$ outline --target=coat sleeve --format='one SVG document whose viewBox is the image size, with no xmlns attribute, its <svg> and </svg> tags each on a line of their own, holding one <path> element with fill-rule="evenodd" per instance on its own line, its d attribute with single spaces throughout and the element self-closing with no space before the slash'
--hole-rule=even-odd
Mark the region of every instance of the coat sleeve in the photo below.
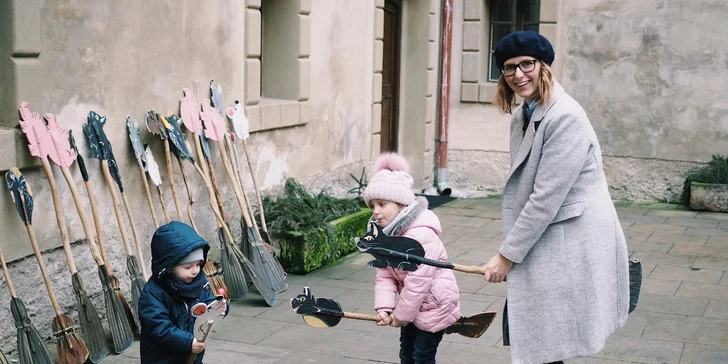
<svg viewBox="0 0 728 364">
<path fill-rule="evenodd" d="M 566 114 L 544 126 L 544 139 L 539 166 L 536 175 L 533 191 L 499 250 L 501 254 L 513 262 L 518 263 L 522 262 L 532 247 L 536 243 L 557 214 L 569 191 L 576 181 L 588 156 L 591 143 L 588 137 L 585 125 L 586 121 L 573 114 Z"/>
<path fill-rule="evenodd" d="M 397 291 L 397 280 L 390 269 L 376 268 L 375 291 L 375 303 L 374 308 L 377 312 L 382 311 L 392 311 L 395 306 L 395 299 Z"/>
<path fill-rule="evenodd" d="M 159 343 L 178 350 L 184 353 L 186 358 L 191 352 L 191 345 L 194 338 L 193 334 L 174 326 L 169 315 L 168 309 L 162 301 L 149 292 L 145 292 L 140 297 L 138 305 L 139 309 L 139 316 L 142 327 L 146 327 L 149 331 L 150 336 L 154 337 Z"/>
<path fill-rule="evenodd" d="M 418 314 L 421 307 L 430 290 L 435 275 L 438 268 L 424 264 L 421 264 L 416 271 L 408 273 L 404 280 L 403 287 L 400 293 L 400 298 L 393 313 L 397 320 L 404 322 L 412 322 Z M 409 231 L 404 235 L 418 241 L 423 247 L 425 251 L 425 258 L 439 260 L 438 244 L 441 244 L 434 231 L 428 228 L 416 228 Z"/>
</svg>

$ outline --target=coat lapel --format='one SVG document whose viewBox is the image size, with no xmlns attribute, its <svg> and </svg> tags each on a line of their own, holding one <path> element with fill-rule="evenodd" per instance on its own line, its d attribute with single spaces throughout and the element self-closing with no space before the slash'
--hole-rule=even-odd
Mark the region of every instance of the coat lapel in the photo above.
<svg viewBox="0 0 728 364">
<path fill-rule="evenodd" d="M 534 123 L 542 121 L 548 111 L 564 92 L 563 87 L 554 79 L 552 89 L 552 96 L 550 102 L 546 105 L 541 105 L 537 104 L 525 133 L 522 132 L 523 119 L 522 106 L 516 110 L 515 116 L 517 120 L 516 124 L 516 128 L 512 128 L 511 133 L 511 166 L 508 178 L 510 178 L 514 172 L 527 158 L 530 154 L 535 137 L 534 128 Z M 513 152 L 516 150 L 515 146 L 519 146 L 514 158 Z"/>
</svg>

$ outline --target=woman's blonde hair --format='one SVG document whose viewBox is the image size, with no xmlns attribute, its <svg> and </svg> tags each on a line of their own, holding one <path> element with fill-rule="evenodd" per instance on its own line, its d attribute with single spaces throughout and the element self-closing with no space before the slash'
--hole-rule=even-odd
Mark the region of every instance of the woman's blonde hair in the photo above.
<svg viewBox="0 0 728 364">
<path fill-rule="evenodd" d="M 503 74 L 501 74 L 497 84 L 497 92 L 493 101 L 500 113 L 511 114 L 516 104 L 516 97 L 515 93 L 508 85 Z M 539 59 L 540 69 L 540 76 L 536 99 L 537 104 L 544 105 L 550 101 L 553 82 L 553 75 L 549 66 Z"/>
</svg>

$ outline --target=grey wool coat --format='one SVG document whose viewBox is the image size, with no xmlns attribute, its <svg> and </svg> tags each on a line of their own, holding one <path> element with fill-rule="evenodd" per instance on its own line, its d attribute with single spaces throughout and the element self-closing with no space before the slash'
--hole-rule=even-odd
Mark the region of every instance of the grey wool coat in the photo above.
<svg viewBox="0 0 728 364">
<path fill-rule="evenodd" d="M 498 251 L 514 263 L 507 276 L 507 303 L 512 363 L 536 364 L 592 355 L 602 350 L 608 336 L 626 323 L 629 303 L 628 256 L 625 238 L 607 187 L 599 144 L 585 110 L 554 81 L 551 101 L 546 105 L 537 105 L 524 136 L 522 105 L 517 108 L 512 119 L 510 144 L 511 166 L 502 199 L 504 241 Z M 539 121 L 539 127 L 534 132 L 534 123 Z"/>
</svg>

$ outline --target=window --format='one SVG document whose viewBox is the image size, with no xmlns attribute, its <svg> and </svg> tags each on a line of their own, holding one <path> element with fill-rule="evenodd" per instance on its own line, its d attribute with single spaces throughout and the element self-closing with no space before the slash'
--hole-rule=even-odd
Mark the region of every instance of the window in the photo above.
<svg viewBox="0 0 728 364">
<path fill-rule="evenodd" d="M 516 31 L 527 30 L 539 32 L 540 18 L 540 0 L 494 0 L 490 2 L 490 12 L 491 16 L 490 29 L 490 52 L 489 81 L 496 82 L 501 74 L 501 70 L 497 68 L 493 53 L 496 45 L 506 35 Z"/>
</svg>

